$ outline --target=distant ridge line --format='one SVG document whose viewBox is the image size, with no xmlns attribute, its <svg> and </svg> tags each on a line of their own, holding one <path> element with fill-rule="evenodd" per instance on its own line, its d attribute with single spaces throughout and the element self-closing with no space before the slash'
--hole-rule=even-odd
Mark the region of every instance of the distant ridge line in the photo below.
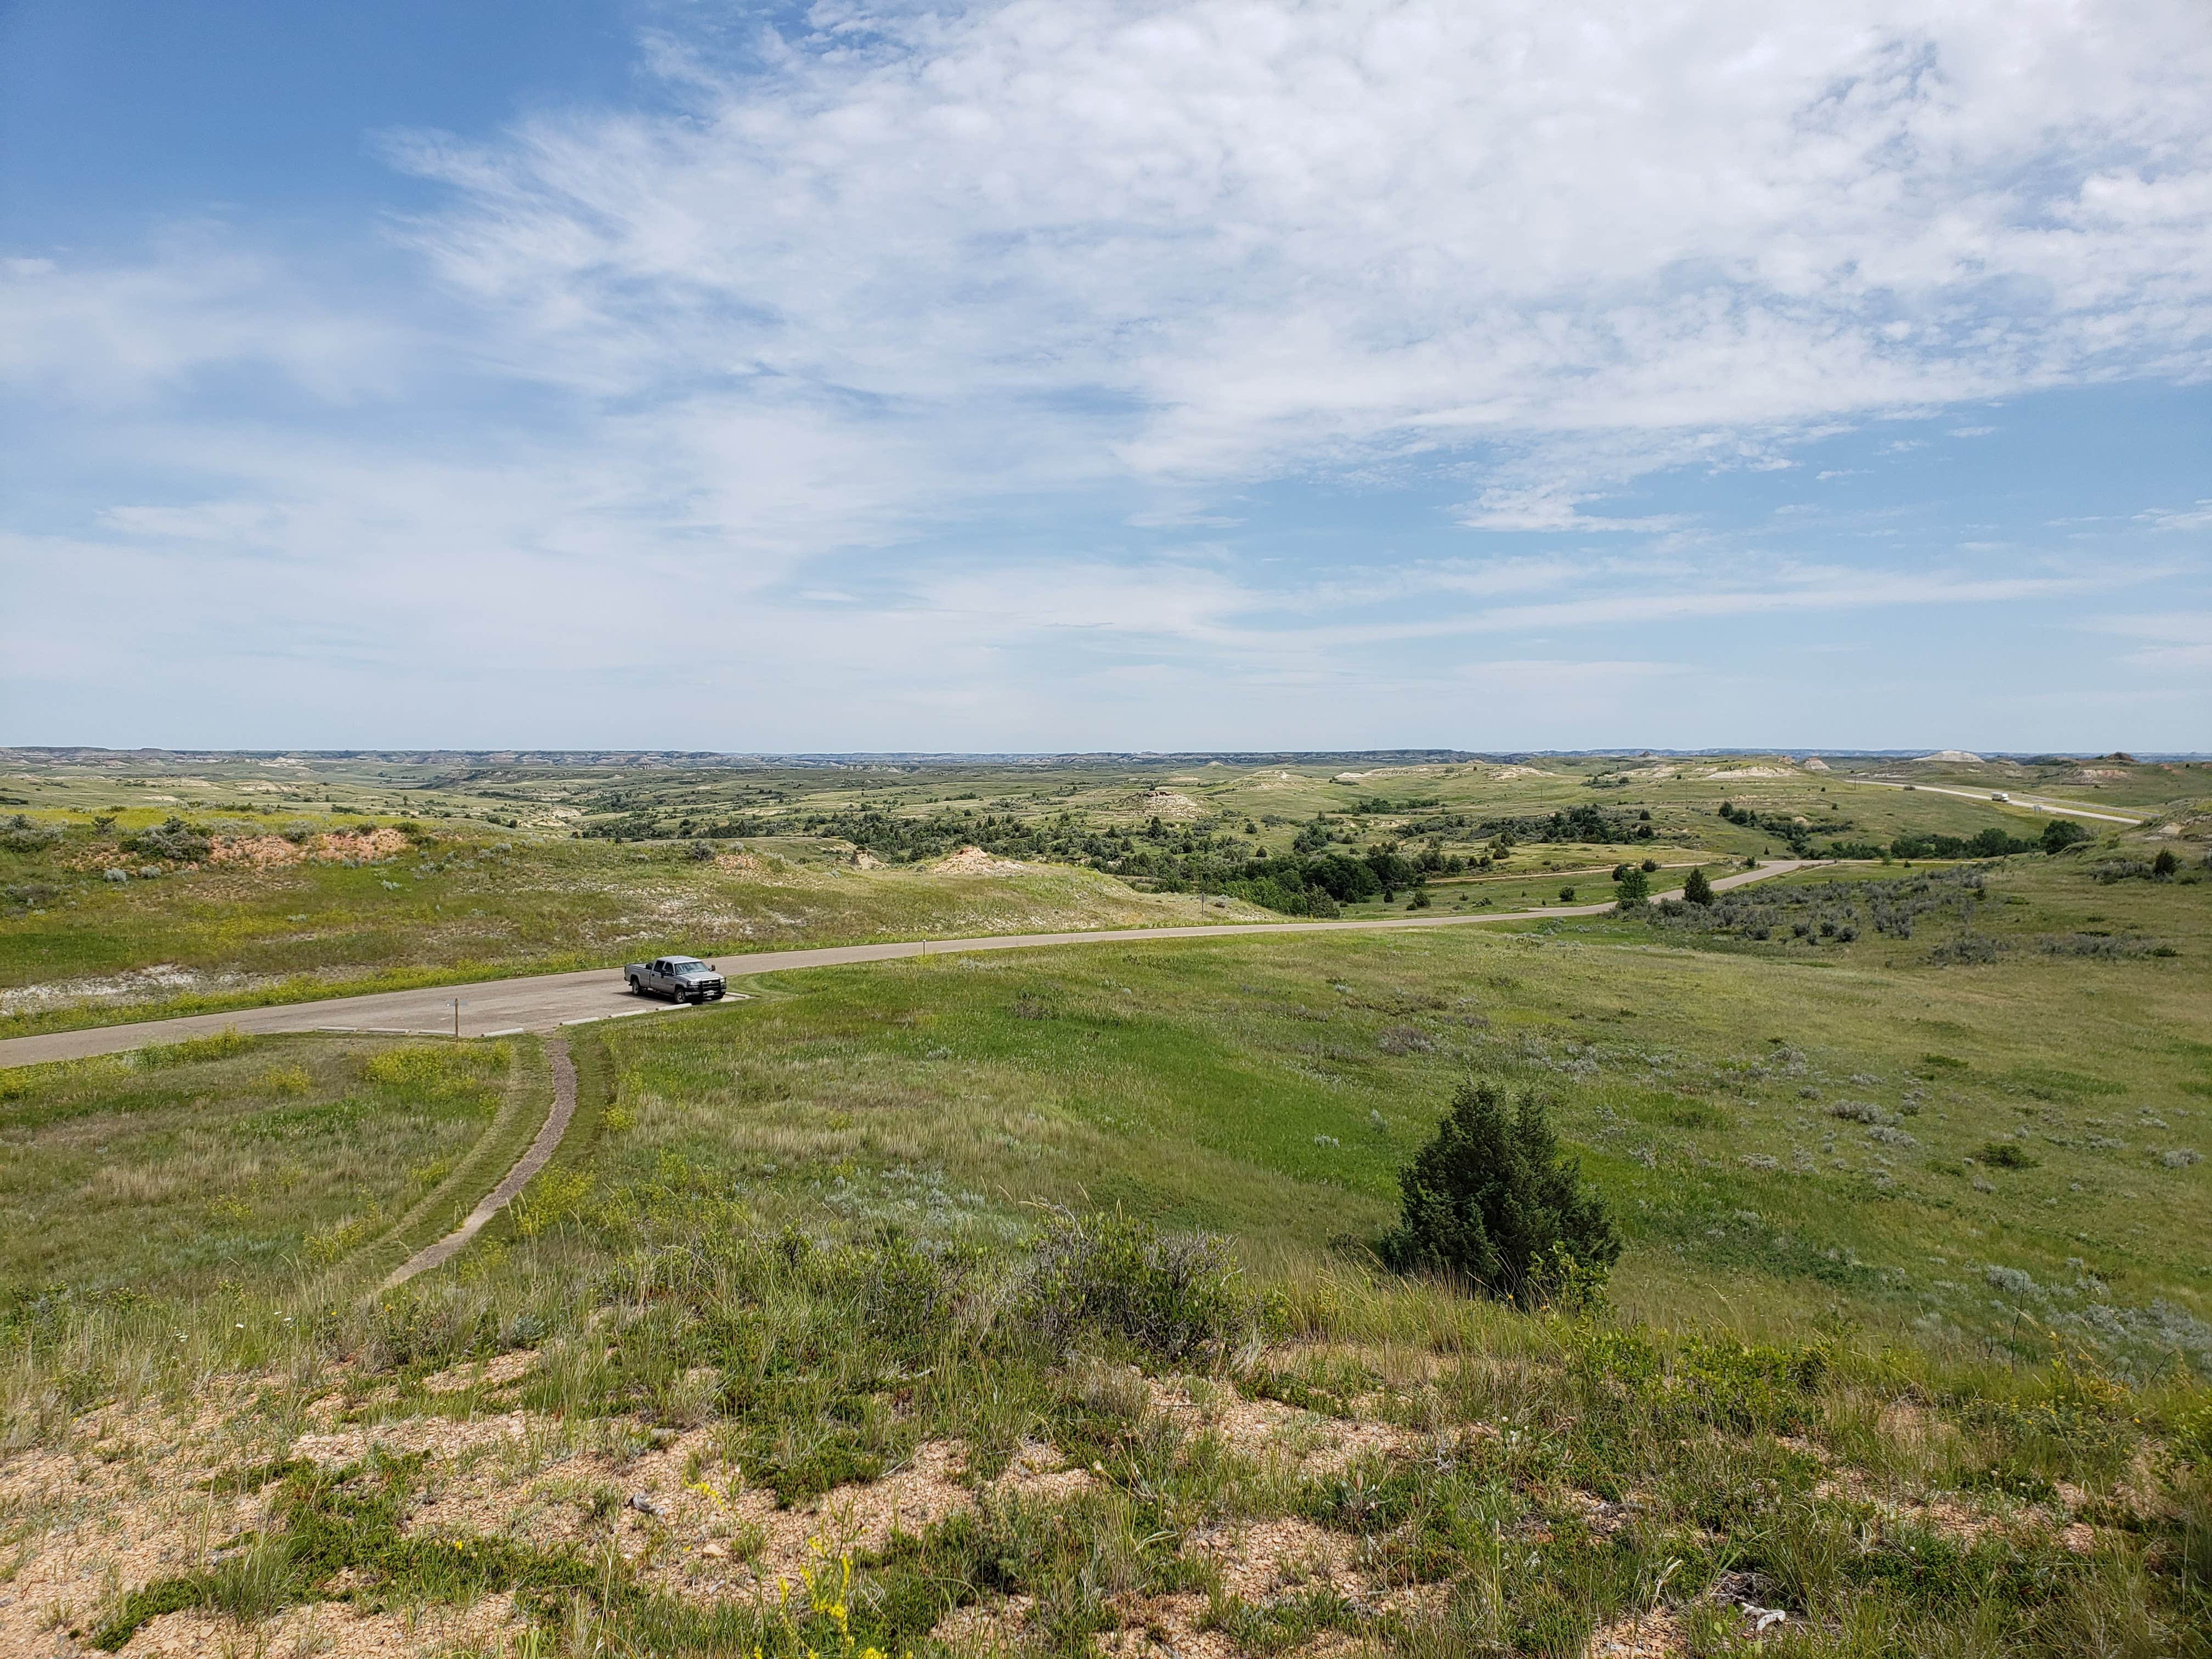
<svg viewBox="0 0 2212 1659">
<path fill-rule="evenodd" d="M 734 751 L 599 748 L 571 750 L 517 748 L 470 750 L 415 748 L 337 749 L 118 749 L 89 745 L 19 745 L 0 748 L 0 764 L 67 762 L 118 766 L 168 762 L 368 761 L 386 763 L 616 767 L 827 768 L 965 764 L 1042 767 L 1103 763 L 1183 765 L 1516 763 L 1543 759 L 1692 759 L 1755 756 L 1812 756 L 1845 760 L 1924 759 L 1933 749 L 1861 749 L 1808 745 L 1753 745 L 1680 749 L 1644 747 L 1478 750 L 1424 748 L 1315 750 L 1110 750 L 1045 752 L 985 751 Z M 2009 751 L 1978 750 L 1984 760 L 2090 760 L 2106 757 L 2111 751 Z M 2212 759 L 2212 751 L 2136 751 L 2133 757 L 2142 762 L 2197 762 Z"/>
</svg>

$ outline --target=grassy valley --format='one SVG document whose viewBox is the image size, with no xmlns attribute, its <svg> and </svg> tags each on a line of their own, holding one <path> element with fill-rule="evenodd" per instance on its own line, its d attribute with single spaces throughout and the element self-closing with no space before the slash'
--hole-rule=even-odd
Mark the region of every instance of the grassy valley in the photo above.
<svg viewBox="0 0 2212 1659">
<path fill-rule="evenodd" d="M 0 1073 L 9 1252 L 0 1267 L 0 1642 L 14 1650 L 520 1654 L 1590 1655 L 2203 1654 L 2212 1622 L 2211 887 L 2197 809 L 2171 799 L 2062 850 L 1832 865 L 1690 903 L 1464 928 L 1091 945 L 757 975 L 749 1002 L 570 1032 L 578 1107 L 553 1163 L 451 1263 L 392 1292 L 374 1289 L 404 1251 L 451 1224 L 526 1140 L 550 1088 L 547 1045 L 306 1036 L 244 1039 Z M 1343 915 L 1607 895 L 1621 862 L 1721 868 L 1765 855 L 1777 816 L 1869 839 L 2038 830 L 2024 809 L 1788 775 L 1595 787 L 1574 775 L 1506 779 L 1477 766 L 1351 811 L 1309 767 L 1280 824 L 1208 811 L 1276 859 L 1319 822 L 1341 848 L 1462 860 Z M 1178 879 L 987 852 L 1028 868 L 983 874 L 826 836 L 514 837 L 510 854 L 441 853 L 489 832 L 416 817 L 435 838 L 385 861 L 264 872 L 297 880 L 402 879 L 410 905 L 508 871 L 601 871 L 613 892 L 785 893 L 786 915 L 844 892 L 926 894 L 928 906 L 805 926 L 933 927 L 976 889 L 1222 916 Z M 1536 1092 L 1626 1246 L 1603 1297 L 1518 1308 L 1380 1266 L 1399 1176 L 1465 1078 Z M 84 887 L 63 932 L 114 896 L 173 929 L 202 870 Z M 1600 798 L 1621 841 L 1472 833 L 1498 816 L 1545 821 Z"/>
</svg>

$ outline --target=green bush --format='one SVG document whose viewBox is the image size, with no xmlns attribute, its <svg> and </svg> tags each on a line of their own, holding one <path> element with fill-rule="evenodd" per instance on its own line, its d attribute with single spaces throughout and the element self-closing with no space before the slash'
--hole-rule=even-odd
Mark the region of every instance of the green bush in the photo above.
<svg viewBox="0 0 2212 1659">
<path fill-rule="evenodd" d="M 1249 1322 L 1249 1310 L 1236 1291 L 1224 1242 L 1217 1237 L 1165 1237 L 1141 1222 L 1116 1214 L 1081 1219 L 1066 1213 L 1056 1218 L 1033 1248 L 1030 1263 L 1014 1298 L 1015 1316 L 1062 1352 L 1089 1334 L 1122 1340 L 1161 1358 L 1176 1361 L 1227 1344 Z"/>
<path fill-rule="evenodd" d="M 1530 1090 L 1512 1109 L 1498 1085 L 1471 1080 L 1460 1086 L 1434 1139 L 1401 1171 L 1401 1218 L 1379 1243 L 1382 1260 L 1397 1272 L 1437 1272 L 1458 1278 L 1484 1294 L 1532 1305 L 1596 1291 L 1620 1254 L 1621 1240 L 1601 1200 L 1580 1182 L 1578 1164 L 1561 1154 L 1540 1099 Z"/>
<path fill-rule="evenodd" d="M 2063 820 L 2054 819 L 2045 826 L 2040 839 L 2040 844 L 2045 853 L 2057 854 L 2091 839 L 2088 832 L 2077 823 Z"/>
<path fill-rule="evenodd" d="M 205 829 L 173 815 L 159 826 L 150 827 L 121 837 L 121 848 L 149 857 L 184 863 L 205 860 L 212 851 L 213 839 Z"/>
<path fill-rule="evenodd" d="M 58 826 L 39 823 L 19 812 L 0 821 L 0 847 L 12 852 L 29 853 L 40 851 L 63 840 L 64 831 Z"/>
<path fill-rule="evenodd" d="M 1701 866 L 1693 868 L 1684 884 L 1683 896 L 1687 902 L 1702 906 L 1709 906 L 1714 902 L 1714 891 Z"/>
</svg>

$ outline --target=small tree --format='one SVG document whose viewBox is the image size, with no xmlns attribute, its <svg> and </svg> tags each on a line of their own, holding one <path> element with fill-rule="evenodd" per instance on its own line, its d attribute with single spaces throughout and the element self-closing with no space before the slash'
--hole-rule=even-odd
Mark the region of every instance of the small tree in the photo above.
<svg viewBox="0 0 2212 1659">
<path fill-rule="evenodd" d="M 1703 906 L 1711 905 L 1714 901 L 1713 890 L 1702 867 L 1693 867 L 1685 883 L 1683 896 L 1689 902 Z"/>
<path fill-rule="evenodd" d="M 1641 908 L 1649 902 L 1649 878 L 1640 867 L 1626 866 L 1618 878 L 1618 907 L 1625 911 Z"/>
<path fill-rule="evenodd" d="M 1531 1090 L 1510 1109 L 1504 1091 L 1492 1082 L 1469 1080 L 1460 1086 L 1435 1137 L 1400 1173 L 1402 1202 L 1401 1220 L 1380 1240 L 1380 1255 L 1395 1271 L 1451 1273 L 1486 1295 L 1534 1306 L 1569 1291 L 1588 1295 L 1600 1286 L 1621 1252 L 1620 1239 L 1601 1200 L 1580 1182 L 1578 1164 L 1561 1154 L 1540 1101 Z"/>
<path fill-rule="evenodd" d="M 2152 862 L 2152 872 L 2154 878 L 2162 879 L 2172 878 L 2178 871 L 2179 862 L 2173 851 L 2169 848 L 2160 849 Z"/>
<path fill-rule="evenodd" d="M 2047 854 L 2058 854 L 2090 839 L 2088 833 L 2080 824 L 2063 820 L 2054 819 L 2044 826 L 2040 839 L 2041 849 Z"/>
</svg>

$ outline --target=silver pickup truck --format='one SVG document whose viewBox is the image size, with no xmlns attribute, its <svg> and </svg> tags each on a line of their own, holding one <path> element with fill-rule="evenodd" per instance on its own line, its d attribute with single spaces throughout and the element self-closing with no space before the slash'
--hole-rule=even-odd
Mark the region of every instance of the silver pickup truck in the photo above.
<svg viewBox="0 0 2212 1659">
<path fill-rule="evenodd" d="M 696 957 L 676 956 L 626 966 L 624 972 L 629 992 L 638 995 L 664 995 L 677 1002 L 718 1000 L 726 994 L 726 982 L 716 969 Z"/>
</svg>

